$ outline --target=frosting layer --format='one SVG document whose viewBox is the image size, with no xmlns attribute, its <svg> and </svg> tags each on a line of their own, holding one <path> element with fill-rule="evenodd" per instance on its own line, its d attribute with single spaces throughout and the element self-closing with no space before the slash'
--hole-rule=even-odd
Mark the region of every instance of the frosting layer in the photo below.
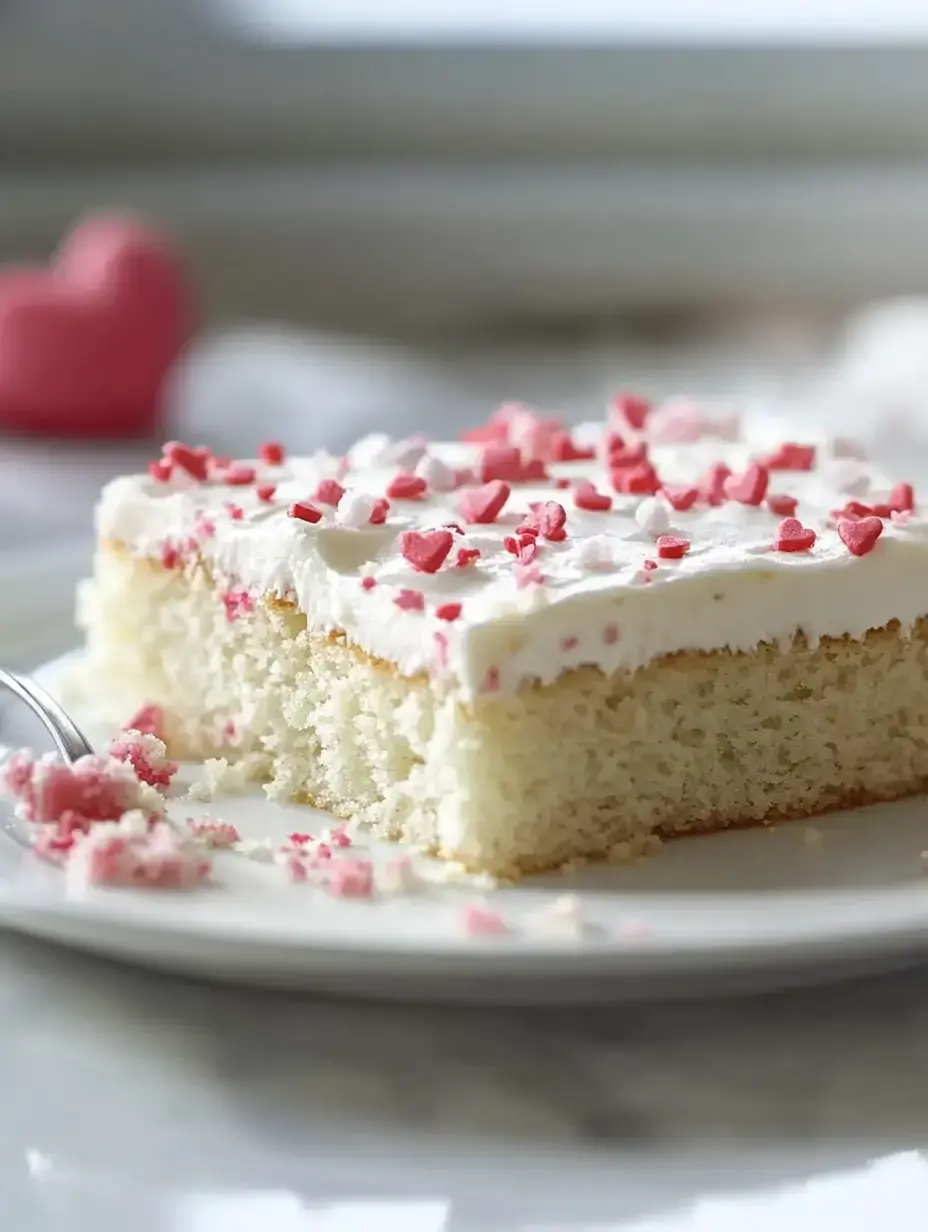
<svg viewBox="0 0 928 1232">
<path fill-rule="evenodd" d="M 445 444 L 365 438 L 343 460 L 324 455 L 268 461 L 208 465 L 205 480 L 168 461 L 151 475 L 119 477 L 105 488 L 96 514 L 99 535 L 178 569 L 199 556 L 210 562 L 232 620 L 265 595 L 294 601 L 315 630 L 344 632 L 349 641 L 410 675 L 426 672 L 437 690 L 453 690 L 466 700 L 513 691 L 531 681 L 546 683 L 581 665 L 633 670 L 656 657 L 681 651 L 750 650 L 765 641 L 786 644 L 800 631 L 812 644 L 824 636 L 857 636 L 897 619 L 904 628 L 928 612 L 928 521 L 907 494 L 843 443 L 803 436 L 784 447 L 784 427 L 771 422 L 740 438 L 735 420 L 710 416 L 689 404 L 672 404 L 648 414 L 618 402 L 606 424 L 583 424 L 568 438 L 558 426 L 522 408 L 502 408 L 474 444 Z M 587 451 L 596 457 L 557 461 Z"/>
</svg>

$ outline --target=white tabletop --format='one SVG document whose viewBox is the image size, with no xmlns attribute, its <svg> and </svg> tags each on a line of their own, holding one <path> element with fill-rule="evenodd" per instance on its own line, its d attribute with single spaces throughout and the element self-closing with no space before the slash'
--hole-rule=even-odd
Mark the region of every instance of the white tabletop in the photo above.
<svg viewBox="0 0 928 1232">
<path fill-rule="evenodd" d="M 928 1138 L 928 980 L 920 970 L 861 983 L 746 1000 L 575 1011 L 498 1011 L 340 1003 L 195 985 L 119 968 L 0 934 L 0 1227 L 11 1232 L 253 1232 L 713 1232 L 921 1230 L 928 1207 L 928 1163 L 919 1150 Z M 355 407 L 384 406 L 396 431 L 428 426 L 434 398 L 453 422 L 508 393 L 577 409 L 618 377 L 612 352 L 589 352 L 581 391 L 555 356 L 488 365 L 459 358 L 420 368 L 380 354 L 360 370 L 351 356 L 308 401 L 279 384 L 280 410 L 257 418 L 199 393 L 188 434 L 233 449 L 281 431 L 338 446 L 369 424 Z M 56 543 L 79 572 L 88 546 L 89 508 L 99 481 L 146 450 L 76 452 L 34 444 L 0 447 L 0 545 Z"/>
</svg>

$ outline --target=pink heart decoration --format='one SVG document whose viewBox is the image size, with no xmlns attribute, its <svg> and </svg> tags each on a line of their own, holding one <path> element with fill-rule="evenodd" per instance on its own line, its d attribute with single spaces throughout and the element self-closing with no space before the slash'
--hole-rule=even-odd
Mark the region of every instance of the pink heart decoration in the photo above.
<svg viewBox="0 0 928 1232">
<path fill-rule="evenodd" d="M 511 491 L 509 485 L 501 480 L 493 480 L 477 488 L 463 490 L 459 499 L 459 509 L 465 521 L 470 524 L 488 524 L 494 522 L 508 499 Z"/>
<path fill-rule="evenodd" d="M 450 529 L 437 529 L 432 531 L 420 532 L 412 530 L 403 532 L 400 537 L 400 546 L 403 557 L 419 572 L 435 573 L 448 556 L 453 546 L 454 537 Z"/>
<path fill-rule="evenodd" d="M 194 319 L 192 296 L 179 255 L 165 236 L 139 221 L 120 215 L 99 215 L 73 229 L 48 269 L 8 269 L 0 271 L 0 427 L 14 432 L 88 438 L 143 436 L 155 433 L 159 424 L 163 386 L 171 367 L 192 334 Z"/>
<path fill-rule="evenodd" d="M 862 556 L 868 554 L 874 547 L 883 530 L 883 524 L 880 518 L 875 516 L 863 517 L 858 520 L 844 519 L 839 520 L 837 529 L 839 537 L 847 547 L 850 553 L 856 556 Z"/>
</svg>

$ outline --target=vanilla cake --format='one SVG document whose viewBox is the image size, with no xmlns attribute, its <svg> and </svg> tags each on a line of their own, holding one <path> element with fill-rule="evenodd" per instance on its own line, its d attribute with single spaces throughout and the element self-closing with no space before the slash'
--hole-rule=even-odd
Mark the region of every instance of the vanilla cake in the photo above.
<svg viewBox="0 0 928 1232">
<path fill-rule="evenodd" d="M 183 758 L 251 756 L 272 796 L 301 800 L 475 869 L 510 875 L 594 857 L 622 858 L 674 834 L 787 819 L 921 791 L 928 783 L 928 527 L 908 484 L 891 482 L 847 443 L 767 427 L 743 434 L 734 418 L 682 400 L 653 407 L 631 396 L 614 399 L 603 422 L 570 429 L 521 405 L 506 405 L 458 444 L 366 437 L 345 456 L 288 457 L 278 444 L 262 445 L 257 461 L 233 461 L 172 441 L 147 474 L 117 478 L 101 494 L 94 577 L 81 588 L 78 616 L 88 643 L 82 671 L 116 723 L 146 702 L 165 708 L 169 752 Z"/>
</svg>

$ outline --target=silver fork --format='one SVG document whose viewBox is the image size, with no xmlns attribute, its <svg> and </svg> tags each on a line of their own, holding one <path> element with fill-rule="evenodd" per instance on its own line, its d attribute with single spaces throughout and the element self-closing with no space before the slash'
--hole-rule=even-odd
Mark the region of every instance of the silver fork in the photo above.
<svg viewBox="0 0 928 1232">
<path fill-rule="evenodd" d="M 91 745 L 69 715 L 49 693 L 30 677 L 17 674 L 0 668 L 0 685 L 8 690 L 25 703 L 44 725 L 65 761 L 72 762 L 83 756 L 93 752 Z"/>
</svg>

